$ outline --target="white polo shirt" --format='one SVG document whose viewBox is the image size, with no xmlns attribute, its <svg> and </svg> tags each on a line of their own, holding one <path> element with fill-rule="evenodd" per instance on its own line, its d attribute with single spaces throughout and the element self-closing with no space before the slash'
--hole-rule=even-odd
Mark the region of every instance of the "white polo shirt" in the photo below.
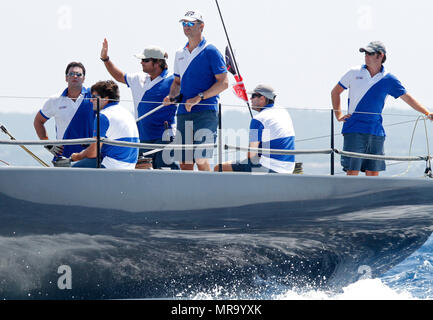
<svg viewBox="0 0 433 320">
<path fill-rule="evenodd" d="M 82 91 L 79 97 L 74 101 L 67 96 L 68 92 L 68 89 L 64 90 L 62 94 L 50 97 L 39 112 L 46 119 L 55 118 L 56 140 L 87 138 L 92 137 L 93 131 L 94 113 L 92 104 L 90 101 L 90 93 L 86 88 L 82 88 Z M 63 156 L 68 157 L 75 152 L 80 152 L 85 147 L 79 146 L 64 146 Z"/>
<path fill-rule="evenodd" d="M 100 113 L 100 132 L 101 136 L 112 140 L 137 143 L 139 142 L 139 136 L 137 126 L 133 116 L 129 111 L 119 105 L 117 101 L 106 105 Z M 134 169 L 138 158 L 138 148 L 115 146 L 103 144 L 101 152 L 103 158 L 102 163 L 107 169 Z M 95 120 L 95 128 L 97 127 L 96 118 Z M 96 128 L 95 130 L 94 136 L 96 136 Z"/>
<path fill-rule="evenodd" d="M 176 52 L 174 67 L 174 76 L 181 78 L 181 92 L 183 96 L 182 102 L 194 97 L 212 87 L 217 81 L 215 76 L 220 74 L 227 73 L 227 69 L 225 61 L 222 55 L 215 46 L 203 39 L 197 48 L 190 52 L 188 47 L 189 43 L 183 48 Z M 208 110 L 217 111 L 219 95 L 207 99 L 192 108 L 191 113 Z M 180 104 L 178 110 L 178 114 L 187 114 L 184 104 Z"/>
<path fill-rule="evenodd" d="M 349 89 L 349 99 L 348 104 L 349 114 L 353 115 L 344 122 L 342 133 L 365 133 L 380 136 L 385 136 L 385 132 L 382 125 L 382 118 L 381 114 L 385 104 L 386 98 L 390 95 L 397 99 L 402 95 L 406 94 L 406 90 L 395 76 L 385 71 L 385 68 L 382 68 L 381 72 L 372 77 L 367 69 L 366 64 L 362 66 L 353 68 L 342 77 L 339 83 L 343 89 Z"/>
<path fill-rule="evenodd" d="M 286 110 L 273 108 L 273 104 L 271 104 L 266 106 L 264 110 L 254 116 L 250 124 L 250 142 L 260 142 L 259 148 L 267 149 L 288 150 L 295 150 L 295 132 L 290 114 Z M 279 173 L 293 173 L 295 165 L 295 155 L 260 154 L 260 164 L 265 167 Z"/>
<path fill-rule="evenodd" d="M 153 80 L 143 72 L 132 74 L 125 74 L 125 81 L 132 93 L 134 104 L 135 116 L 137 120 L 140 117 L 161 105 L 164 98 L 168 96 L 174 79 L 174 75 L 169 75 L 166 69 L 160 75 Z M 171 130 L 173 136 L 176 129 L 175 114 L 176 116 L 177 105 L 171 105 L 163 108 L 138 122 L 137 124 L 141 141 L 149 141 L 158 139 L 162 139 L 165 129 L 165 121 L 168 125 Z"/>
</svg>

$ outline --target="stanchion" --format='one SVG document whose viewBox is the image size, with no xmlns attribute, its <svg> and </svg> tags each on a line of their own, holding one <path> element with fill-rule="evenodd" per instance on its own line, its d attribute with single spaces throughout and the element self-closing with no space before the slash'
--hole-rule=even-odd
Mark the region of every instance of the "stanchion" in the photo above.
<svg viewBox="0 0 433 320">
<path fill-rule="evenodd" d="M 334 115 L 334 111 L 332 108 L 331 110 L 331 149 L 334 150 Z M 331 152 L 331 160 L 330 167 L 331 175 L 333 176 L 335 173 L 334 163 L 335 157 L 335 153 L 333 152 Z"/>
<path fill-rule="evenodd" d="M 219 172 L 220 172 L 224 171 L 222 169 L 222 112 L 221 103 L 219 103 L 218 120 L 219 121 L 218 126 L 218 158 L 219 168 Z"/>
<path fill-rule="evenodd" d="M 96 140 L 97 148 L 97 167 L 98 169 L 101 168 L 101 159 L 100 140 L 101 140 L 100 133 L 100 99 L 98 96 L 97 101 L 97 142 Z"/>
</svg>

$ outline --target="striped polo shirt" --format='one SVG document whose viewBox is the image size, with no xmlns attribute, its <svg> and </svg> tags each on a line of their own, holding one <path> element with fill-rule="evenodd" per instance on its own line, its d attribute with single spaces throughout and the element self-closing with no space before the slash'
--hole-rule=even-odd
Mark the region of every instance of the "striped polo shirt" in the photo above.
<svg viewBox="0 0 433 320">
<path fill-rule="evenodd" d="M 395 76 L 390 73 L 386 72 L 384 66 L 379 73 L 372 77 L 367 69 L 366 65 L 359 67 L 353 68 L 344 75 L 338 84 L 344 89 L 349 89 L 349 95 L 348 106 L 349 114 L 353 114 L 346 121 L 343 126 L 342 133 L 365 133 L 380 136 L 385 136 L 385 132 L 382 124 L 383 120 L 381 114 L 385 104 L 386 98 L 390 95 L 397 99 L 406 93 L 406 90 Z"/>
<path fill-rule="evenodd" d="M 254 116 L 250 124 L 250 142 L 260 142 L 259 148 L 268 149 L 295 150 L 295 133 L 291 117 L 286 110 L 273 108 L 274 104 L 269 104 L 259 113 Z M 265 167 L 279 173 L 293 173 L 295 165 L 295 155 L 260 154 L 260 164 Z"/>
</svg>

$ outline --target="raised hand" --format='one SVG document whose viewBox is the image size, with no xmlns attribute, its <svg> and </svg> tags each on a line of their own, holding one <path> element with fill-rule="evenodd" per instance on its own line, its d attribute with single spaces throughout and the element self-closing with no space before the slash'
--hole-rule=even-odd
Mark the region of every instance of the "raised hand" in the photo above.
<svg viewBox="0 0 433 320">
<path fill-rule="evenodd" d="M 101 51 L 101 59 L 105 59 L 108 58 L 108 42 L 106 38 L 104 38 L 104 39 Z"/>
</svg>

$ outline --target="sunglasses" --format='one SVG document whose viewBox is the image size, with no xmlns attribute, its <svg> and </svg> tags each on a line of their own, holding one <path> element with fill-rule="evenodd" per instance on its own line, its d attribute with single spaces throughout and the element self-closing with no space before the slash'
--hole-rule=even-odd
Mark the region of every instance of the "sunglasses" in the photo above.
<svg viewBox="0 0 433 320">
<path fill-rule="evenodd" d="M 70 77 L 74 77 L 74 76 L 78 77 L 82 77 L 83 75 L 83 73 L 75 72 L 69 72 L 67 75 Z"/>
<path fill-rule="evenodd" d="M 200 22 L 189 22 L 183 21 L 181 22 L 184 28 L 185 27 L 192 27 L 199 23 Z"/>
<path fill-rule="evenodd" d="M 140 60 L 144 63 L 147 63 L 153 60 L 151 59 L 153 58 L 147 58 Z"/>
<path fill-rule="evenodd" d="M 91 100 L 92 99 L 102 98 L 98 95 L 92 94 L 91 96 Z"/>
<path fill-rule="evenodd" d="M 263 95 L 256 93 L 254 93 L 251 95 L 251 99 L 258 98 L 259 98 Z"/>
<path fill-rule="evenodd" d="M 370 52 L 372 53 L 368 52 L 365 52 L 366 55 L 371 56 L 376 55 L 374 54 L 379 54 L 381 53 L 375 52 Z"/>
</svg>

